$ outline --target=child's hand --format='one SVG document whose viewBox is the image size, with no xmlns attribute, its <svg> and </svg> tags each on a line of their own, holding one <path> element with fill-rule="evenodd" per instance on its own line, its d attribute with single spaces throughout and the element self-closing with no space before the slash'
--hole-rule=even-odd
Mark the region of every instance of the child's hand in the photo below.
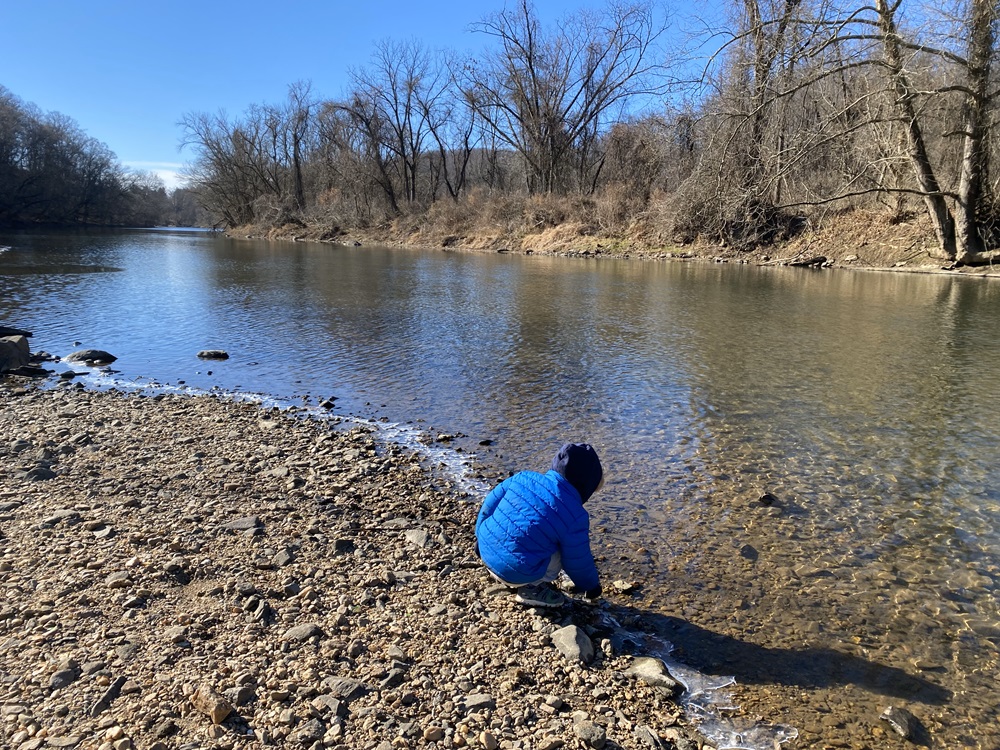
<svg viewBox="0 0 1000 750">
<path fill-rule="evenodd" d="M 598 586 L 592 589 L 585 592 L 584 594 L 584 598 L 592 602 L 598 600 L 602 595 L 602 588 L 599 584 Z"/>
</svg>

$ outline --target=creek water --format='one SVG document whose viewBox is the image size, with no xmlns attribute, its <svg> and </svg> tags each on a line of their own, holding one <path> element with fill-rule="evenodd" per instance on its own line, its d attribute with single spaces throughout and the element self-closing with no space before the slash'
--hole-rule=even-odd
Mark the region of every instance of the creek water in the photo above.
<svg viewBox="0 0 1000 750">
<path fill-rule="evenodd" d="M 986 279 L 724 265 L 536 257 L 232 240 L 209 232 L 162 230 L 88 233 L 42 232 L 0 234 L 0 323 L 33 330 L 32 347 L 63 355 L 83 347 L 107 349 L 119 358 L 105 379 L 267 396 L 306 406 L 336 396 L 334 413 L 397 426 L 409 435 L 455 435 L 434 454 L 447 465 L 452 458 L 474 491 L 521 467 L 544 470 L 562 441 L 588 441 L 598 449 L 609 476 L 604 490 L 589 503 L 595 552 L 606 582 L 619 578 L 642 584 L 624 608 L 675 644 L 675 658 L 705 675 L 735 675 L 734 698 L 746 720 L 789 724 L 800 732 L 790 746 L 871 747 L 903 743 L 878 715 L 889 705 L 907 709 L 919 720 L 918 740 L 935 747 L 1000 747 L 1000 683 L 996 678 L 1000 640 L 1000 285 Z M 196 359 L 201 349 L 225 349 L 232 357 L 220 363 Z"/>
</svg>

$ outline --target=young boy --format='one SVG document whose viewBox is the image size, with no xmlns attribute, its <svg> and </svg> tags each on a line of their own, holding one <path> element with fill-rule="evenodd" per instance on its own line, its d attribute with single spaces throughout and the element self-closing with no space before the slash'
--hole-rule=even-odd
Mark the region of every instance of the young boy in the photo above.
<svg viewBox="0 0 1000 750">
<path fill-rule="evenodd" d="M 532 471 L 519 472 L 495 487 L 485 498 L 477 519 L 476 530 L 479 555 L 489 571 L 502 582 L 517 589 L 517 601 L 533 606 L 558 607 L 565 602 L 564 596 L 551 585 L 561 570 L 565 571 L 577 589 L 584 591 L 587 599 L 597 599 L 602 592 L 589 541 L 589 517 L 583 505 L 603 485 L 603 470 L 596 452 L 590 445 L 569 443 L 563 446 L 553 460 L 551 470 L 544 474 Z"/>
</svg>

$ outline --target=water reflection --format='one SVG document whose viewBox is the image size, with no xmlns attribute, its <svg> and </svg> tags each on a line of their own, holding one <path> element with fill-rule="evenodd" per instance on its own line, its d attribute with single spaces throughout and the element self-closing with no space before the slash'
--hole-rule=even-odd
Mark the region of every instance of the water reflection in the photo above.
<svg viewBox="0 0 1000 750">
<path fill-rule="evenodd" d="M 123 374 L 311 400 L 337 395 L 340 409 L 466 434 L 456 445 L 477 452 L 498 473 L 545 465 L 562 441 L 584 439 L 597 445 L 611 474 L 606 490 L 589 505 L 606 574 L 644 582 L 641 606 L 741 645 L 713 658 L 738 665 L 750 692 L 738 701 L 772 720 L 794 724 L 815 742 L 844 738 L 856 744 L 871 741 L 886 695 L 909 705 L 941 745 L 996 746 L 999 690 L 994 683 L 1000 628 L 997 589 L 1000 572 L 1000 387 L 1000 343 L 991 329 L 1000 308 L 1000 286 L 979 279 L 481 255 L 236 241 L 208 234 L 148 233 L 2 235 L 0 322 L 35 330 L 35 346 L 66 354 L 79 342 L 114 352 Z M 915 691 L 881 692 L 865 679 L 835 676 L 860 660 L 880 665 L 889 682 L 936 686 Z M 194 356 L 201 348 L 226 348 L 232 359 L 207 365 Z M 113 273 L 64 274 L 55 269 L 70 264 L 123 269 Z M 755 501 L 764 489 L 779 498 L 770 508 Z M 18 273 L 25 268 L 51 267 L 52 273 Z M 963 695 L 959 706 L 940 697 Z"/>
</svg>

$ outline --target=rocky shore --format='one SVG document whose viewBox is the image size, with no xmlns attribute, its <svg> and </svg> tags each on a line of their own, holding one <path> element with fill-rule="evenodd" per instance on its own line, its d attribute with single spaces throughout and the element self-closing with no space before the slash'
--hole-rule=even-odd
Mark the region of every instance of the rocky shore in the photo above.
<svg viewBox="0 0 1000 750">
<path fill-rule="evenodd" d="M 0 746 L 28 750 L 44 747 L 161 750 L 167 748 L 301 747 L 400 750 L 411 748 L 639 748 L 646 750 L 700 747 L 666 676 L 636 674 L 639 661 L 620 649 L 594 613 L 615 611 L 614 597 L 597 610 L 581 602 L 553 612 L 524 608 L 486 576 L 474 554 L 473 527 L 477 504 L 426 471 L 417 457 L 396 446 L 378 444 L 366 429 L 339 430 L 283 412 L 213 398 L 95 392 L 68 385 L 48 388 L 0 382 L 0 685 Z"/>
</svg>

